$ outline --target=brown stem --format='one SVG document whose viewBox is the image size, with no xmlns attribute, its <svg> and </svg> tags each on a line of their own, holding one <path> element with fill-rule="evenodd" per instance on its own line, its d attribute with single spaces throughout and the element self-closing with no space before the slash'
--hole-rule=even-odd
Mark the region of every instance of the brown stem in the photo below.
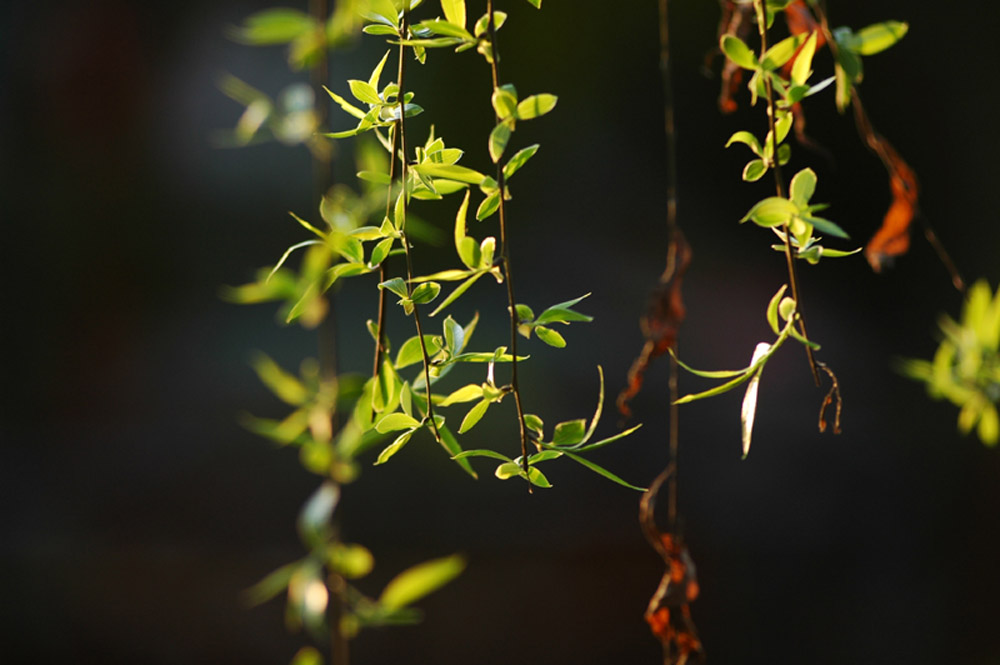
<svg viewBox="0 0 1000 665">
<path fill-rule="evenodd" d="M 767 110 L 771 144 L 771 158 L 775 181 L 777 197 L 786 197 L 786 189 L 778 155 L 778 144 L 776 126 L 776 107 L 773 91 L 773 86 L 769 73 L 763 73 L 767 102 Z M 809 340 L 800 298 L 796 266 L 791 243 L 791 233 L 787 223 L 783 227 L 785 255 L 792 295 L 798 314 L 799 328 L 803 338 Z M 763 0 L 754 0 L 758 22 L 762 58 L 768 47 L 766 30 L 767 30 Z M 806 352 L 811 372 L 816 386 L 820 385 L 819 373 L 811 346 L 805 345 Z"/>
<path fill-rule="evenodd" d="M 517 338 L 518 317 L 516 309 L 509 248 L 505 198 L 505 179 L 501 163 L 497 159 L 497 183 L 499 190 L 499 213 L 502 268 L 507 286 L 508 306 L 510 317 L 510 351 L 512 355 L 511 388 L 514 395 L 520 431 L 522 467 L 526 477 L 529 471 L 528 456 L 528 436 L 518 379 Z M 499 89 L 498 54 L 493 0 L 487 0 L 488 31 L 491 47 L 491 70 L 493 89 Z M 501 118 L 496 114 L 496 121 L 500 122 Z M 530 481 L 527 488 L 532 491 Z"/>
<path fill-rule="evenodd" d="M 405 129 L 405 90 L 404 85 L 405 63 L 405 46 L 401 44 L 399 51 L 397 82 L 399 87 L 397 100 L 399 117 L 396 123 L 399 150 L 401 190 L 400 194 L 403 204 L 403 220 L 400 226 L 400 238 L 405 254 L 407 294 L 412 299 L 414 274 L 410 244 L 405 230 L 406 186 L 408 174 L 407 153 Z M 434 415 L 432 402 L 431 379 L 429 370 L 430 362 L 422 330 L 419 307 L 414 304 L 413 316 L 422 356 L 427 404 L 427 417 L 430 421 L 435 438 L 440 444 L 441 436 Z M 405 36 L 408 29 L 408 12 L 404 10 L 400 33 Z M 393 154 L 392 161 L 398 156 Z M 394 149 L 397 144 L 394 139 Z"/>
<path fill-rule="evenodd" d="M 659 0 L 659 39 L 660 53 L 659 64 L 661 73 L 664 104 L 664 128 L 666 147 L 667 175 L 666 185 L 667 207 L 667 230 L 673 261 L 669 261 L 661 282 L 670 277 L 676 269 L 676 235 L 678 231 L 677 214 L 677 157 L 672 74 L 670 59 L 668 8 L 668 0 Z M 669 463 L 675 471 L 669 475 L 668 496 L 668 523 L 672 532 L 677 529 L 678 501 L 678 479 L 677 468 L 679 452 L 679 406 L 676 402 L 679 397 L 679 368 L 675 354 L 670 358 L 668 383 L 669 415 L 668 446 L 669 452 Z M 678 351 L 675 339 L 674 352 Z"/>
<path fill-rule="evenodd" d="M 384 341 L 385 337 L 384 326 L 386 311 L 386 289 L 379 289 L 379 295 L 378 314 L 376 332 L 376 340 L 372 376 L 376 381 L 381 363 L 381 355 L 384 348 Z M 385 217 L 389 217 L 391 210 L 393 189 L 391 185 L 394 179 L 397 149 L 398 133 L 394 128 L 390 130 L 392 135 L 389 178 L 390 184 L 387 194 L 386 210 Z M 387 274 L 384 259 L 379 269 L 379 284 L 387 281 Z"/>
</svg>

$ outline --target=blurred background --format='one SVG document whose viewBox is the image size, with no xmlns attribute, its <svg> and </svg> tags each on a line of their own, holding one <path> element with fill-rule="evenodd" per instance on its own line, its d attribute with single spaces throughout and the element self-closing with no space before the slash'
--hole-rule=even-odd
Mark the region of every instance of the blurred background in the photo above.
<svg viewBox="0 0 1000 665">
<path fill-rule="evenodd" d="M 304 235 L 286 211 L 317 220 L 308 151 L 271 143 L 240 149 L 216 148 L 218 131 L 232 129 L 243 110 L 216 87 L 227 72 L 274 96 L 291 81 L 282 47 L 252 49 L 227 40 L 225 30 L 272 3 L 264 0 L 152 3 L 114 0 L 15 2 L 0 6 L 0 209 L 3 221 L 3 405 L 0 426 L 1 661 L 16 663 L 286 663 L 304 640 L 283 630 L 281 601 L 247 610 L 240 593 L 271 570 L 302 555 L 293 520 L 319 481 L 301 469 L 294 451 L 279 449 L 238 426 L 241 412 L 279 418 L 284 408 L 259 384 L 248 362 L 261 349 L 292 370 L 317 349 L 314 333 L 277 325 L 274 306 L 236 307 L 219 299 L 221 287 L 243 283 Z M 738 393 L 682 407 L 681 510 L 703 593 L 692 609 L 711 663 L 998 663 L 1000 456 L 955 430 L 956 410 L 890 369 L 892 357 L 932 355 L 939 312 L 959 313 L 961 298 L 919 232 L 908 255 L 877 276 L 860 257 L 802 267 L 803 306 L 821 356 L 838 373 L 844 396 L 843 435 L 818 434 L 815 417 L 824 392 L 813 388 L 803 352 L 790 346 L 770 362 L 762 379 L 753 451 L 740 461 Z M 642 343 L 637 320 L 665 262 L 665 175 L 655 1 L 547 2 L 539 13 L 522 1 L 501 3 L 512 15 L 502 34 L 504 76 L 522 91 L 558 94 L 557 111 L 520 127 L 514 141 L 543 144 L 516 184 L 511 208 L 514 264 L 521 300 L 537 307 L 593 292 L 579 308 L 597 320 L 569 327 L 563 352 L 529 343 L 525 400 L 550 423 L 591 414 L 602 364 L 613 396 Z M 459 471 L 430 440 L 416 439 L 388 466 L 366 467 L 339 507 L 344 539 L 369 546 L 378 564 L 360 586 L 373 595 L 399 570 L 428 558 L 464 551 L 471 565 L 460 578 L 425 601 L 422 626 L 366 632 L 352 644 L 355 663 L 657 663 L 661 652 L 641 616 L 664 571 L 637 528 L 638 495 L 566 462 L 547 470 L 555 489 L 528 496 L 522 484 L 496 481 L 485 464 L 476 483 Z M 872 120 L 916 170 L 922 182 L 921 207 L 967 278 L 1000 282 L 998 196 L 1000 136 L 994 102 L 1000 10 L 992 3 L 841 2 L 830 2 L 831 23 L 858 28 L 887 18 L 908 21 L 911 31 L 896 48 L 866 59 L 862 93 Z M 722 117 L 715 106 L 720 82 L 701 70 L 714 41 L 719 8 L 709 0 L 676 0 L 672 2 L 681 222 L 695 251 L 684 289 L 689 312 L 680 339 L 683 358 L 700 368 L 744 367 L 756 343 L 771 337 L 762 312 L 786 271 L 768 233 L 736 222 L 771 186 L 738 179 L 748 152 L 722 147 L 733 130 L 763 127 L 759 108 Z M 796 147 L 791 167 L 814 166 L 829 216 L 863 244 L 877 228 L 890 200 L 887 177 L 827 92 L 806 104 L 810 134 L 835 154 L 834 163 Z M 419 136 L 431 118 L 448 143 L 466 148 L 465 164 L 487 169 L 485 138 L 492 125 L 488 71 L 477 55 L 436 52 L 410 79 L 428 113 L 412 123 Z M 644 429 L 594 458 L 633 483 L 648 484 L 666 462 L 666 362 L 655 363 L 634 409 Z M 362 282 L 338 295 L 343 366 L 364 372 L 371 346 L 361 323 L 376 310 Z M 365 78 L 386 47 L 368 36 L 330 66 L 335 91 L 349 78 Z M 502 343 L 506 327 L 501 290 L 481 282 L 479 302 L 497 301 L 476 336 L 482 346 Z M 473 430 L 465 445 L 516 449 L 516 436 L 497 420 Z M 449 232 L 455 203 L 422 214 Z M 455 305 L 458 321 L 473 315 L 469 297 Z M 685 392 L 707 387 L 696 378 L 682 377 Z M 418 270 L 450 255 L 448 243 Z M 334 112 L 334 129 L 353 124 Z M 616 431 L 612 414 L 598 432 Z"/>
</svg>

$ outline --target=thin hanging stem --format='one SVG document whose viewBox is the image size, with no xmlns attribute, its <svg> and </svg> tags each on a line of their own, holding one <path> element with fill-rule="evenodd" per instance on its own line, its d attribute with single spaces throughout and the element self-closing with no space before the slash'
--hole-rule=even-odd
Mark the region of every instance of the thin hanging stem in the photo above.
<svg viewBox="0 0 1000 665">
<path fill-rule="evenodd" d="M 661 73 L 664 104 L 664 129 L 666 148 L 667 176 L 667 217 L 666 221 L 669 245 L 667 266 L 660 282 L 669 281 L 677 267 L 677 251 L 676 238 L 679 231 L 677 220 L 677 157 L 673 86 L 670 53 L 668 12 L 668 0 L 659 0 L 659 39 L 660 53 L 659 64 Z M 679 451 L 679 371 L 676 355 L 670 355 L 668 386 L 669 408 L 668 444 L 669 464 L 675 472 L 669 474 L 668 487 L 668 526 L 673 533 L 677 530 L 678 502 L 678 478 L 677 470 Z M 678 352 L 676 339 L 673 351 Z"/>
<path fill-rule="evenodd" d="M 771 156 L 777 196 L 782 198 L 786 198 L 786 188 L 780 164 L 776 126 L 776 109 L 772 81 L 768 72 L 763 73 L 767 102 L 767 111 L 771 142 Z M 795 300 L 800 332 L 805 340 L 809 339 L 803 314 L 796 268 L 791 241 L 791 234 L 787 223 L 783 227 L 786 262 L 793 300 Z M 768 48 L 766 19 L 763 0 L 754 0 L 761 43 L 761 54 L 766 53 Z M 816 386 L 820 385 L 819 373 L 811 346 L 805 345 L 806 352 L 811 372 Z"/>
<path fill-rule="evenodd" d="M 508 306 L 510 317 L 510 348 L 512 356 L 511 388 L 514 395 L 520 432 L 522 467 L 526 477 L 529 469 L 528 460 L 528 436 L 518 378 L 518 353 L 517 349 L 518 337 L 517 331 L 518 320 L 511 267 L 505 199 L 505 179 L 502 166 L 498 159 L 497 164 L 497 183 L 499 190 L 499 214 L 502 268 L 507 286 Z M 491 47 L 491 73 L 494 92 L 499 88 L 498 53 L 493 0 L 487 0 L 488 31 Z M 500 122 L 501 118 L 496 114 L 496 121 Z M 529 481 L 528 488 L 530 493 L 532 487 Z"/>
<path fill-rule="evenodd" d="M 398 138 L 401 190 L 399 196 L 402 196 L 403 220 L 399 229 L 405 256 L 406 272 L 406 282 L 408 295 L 411 299 L 414 291 L 413 278 L 414 274 L 411 249 L 405 229 L 406 205 L 406 184 L 408 176 L 407 152 L 405 128 L 405 90 L 404 83 L 406 46 L 401 44 L 399 51 L 397 82 L 399 87 L 397 102 L 399 117 L 397 121 L 393 144 L 394 148 L 393 161 L 398 157 L 395 153 L 396 139 Z M 431 391 L 430 360 L 422 329 L 419 307 L 414 303 L 413 316 L 422 356 L 425 383 L 427 407 L 427 417 L 430 421 L 435 438 L 440 444 L 441 436 L 434 416 Z M 404 10 L 399 34 L 406 35 L 408 28 L 408 12 Z"/>
<path fill-rule="evenodd" d="M 384 327 L 386 311 L 386 289 L 379 289 L 379 295 L 378 314 L 376 332 L 376 340 L 372 376 L 377 380 L 378 373 L 381 365 L 381 357 L 384 347 L 385 332 Z M 391 136 L 391 148 L 389 178 L 391 184 L 394 179 L 399 132 L 393 126 L 390 130 Z M 388 218 L 391 212 L 393 188 L 390 184 L 387 194 L 386 210 L 385 217 Z M 387 280 L 386 263 L 384 259 L 379 268 L 379 284 Z"/>
<path fill-rule="evenodd" d="M 896 177 L 897 167 L 887 148 L 888 143 L 884 137 L 875 130 L 865 109 L 856 86 L 851 83 L 851 102 L 857 129 L 868 148 L 878 156 L 891 177 Z M 953 285 L 960 293 L 965 293 L 966 285 L 956 265 L 925 218 L 919 214 L 926 238 L 949 274 Z M 820 1 L 814 8 L 826 41 L 836 62 L 839 57 L 839 47 L 830 30 L 826 12 L 825 1 Z"/>
</svg>

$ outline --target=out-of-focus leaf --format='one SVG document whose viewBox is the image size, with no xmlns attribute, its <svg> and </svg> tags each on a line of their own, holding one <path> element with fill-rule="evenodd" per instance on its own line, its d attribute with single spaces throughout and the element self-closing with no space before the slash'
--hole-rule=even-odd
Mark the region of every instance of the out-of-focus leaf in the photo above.
<svg viewBox="0 0 1000 665">
<path fill-rule="evenodd" d="M 428 561 L 413 567 L 401 573 L 386 585 L 379 599 L 379 604 L 390 610 L 404 608 L 443 586 L 459 575 L 465 568 L 465 559 L 457 554 L 447 557 Z"/>
</svg>

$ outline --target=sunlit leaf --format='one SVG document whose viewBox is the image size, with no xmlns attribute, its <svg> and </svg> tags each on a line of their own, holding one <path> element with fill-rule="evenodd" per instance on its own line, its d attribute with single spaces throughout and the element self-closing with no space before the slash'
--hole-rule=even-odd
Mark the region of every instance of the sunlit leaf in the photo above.
<svg viewBox="0 0 1000 665">
<path fill-rule="evenodd" d="M 448 583 L 465 569 L 465 559 L 457 554 L 447 557 L 428 561 L 413 567 L 401 573 L 386 585 L 379 599 L 379 604 L 390 610 L 406 607 Z"/>
</svg>

